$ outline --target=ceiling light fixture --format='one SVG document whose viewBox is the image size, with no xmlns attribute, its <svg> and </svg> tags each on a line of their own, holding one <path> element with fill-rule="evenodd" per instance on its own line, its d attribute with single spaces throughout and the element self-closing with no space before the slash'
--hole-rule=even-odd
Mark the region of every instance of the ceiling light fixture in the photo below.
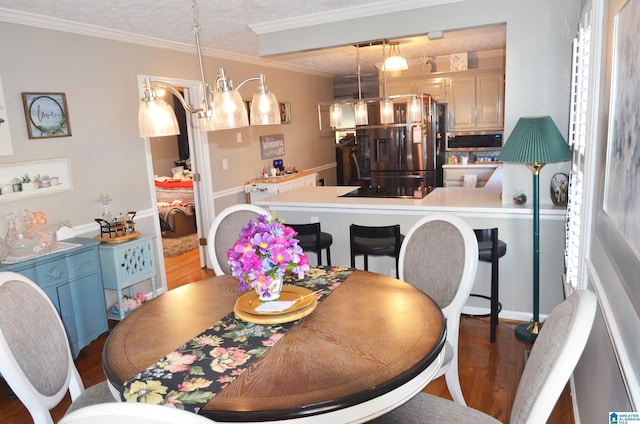
<svg viewBox="0 0 640 424">
<path fill-rule="evenodd" d="M 407 105 L 407 122 L 419 122 L 423 120 L 423 108 L 424 104 L 422 100 L 419 96 L 415 95 L 408 100 Z"/>
<path fill-rule="evenodd" d="M 198 108 L 188 105 L 180 92 L 173 86 L 165 82 L 146 78 L 144 82 L 143 93 L 140 104 L 138 118 L 140 137 L 154 137 L 176 135 L 180 133 L 174 110 L 162 97 L 159 89 L 165 89 L 177 97 L 181 104 L 188 113 L 198 113 L 201 131 L 209 131 L 243 127 L 249 125 L 249 120 L 244 101 L 237 90 L 249 81 L 259 81 L 259 85 L 251 103 L 251 125 L 273 125 L 281 123 L 277 98 L 267 88 L 264 74 L 243 80 L 234 91 L 231 79 L 227 78 L 222 67 L 216 79 L 216 91 L 211 93 L 209 85 L 205 82 L 202 57 L 199 36 L 200 29 L 197 19 L 197 4 L 195 0 L 192 3 L 194 22 L 192 28 L 194 34 L 197 50 L 203 95 L 202 107 Z"/>
<path fill-rule="evenodd" d="M 335 103 L 330 106 L 330 112 L 329 110 L 330 118 L 330 127 L 333 128 L 340 128 L 342 125 L 342 107 L 339 103 Z"/>
<path fill-rule="evenodd" d="M 384 83 L 383 88 L 383 100 L 380 101 L 380 120 L 382 124 L 389 124 L 394 123 L 394 116 L 393 103 L 387 96 L 387 78 L 386 71 L 383 66 L 382 72 L 383 72 Z M 386 58 L 386 39 L 383 43 L 383 63 Z"/>
<path fill-rule="evenodd" d="M 388 56 L 384 62 L 383 69 L 390 72 L 399 71 L 408 69 L 408 65 L 406 60 L 400 55 L 399 46 L 399 42 L 390 42 L 390 51 Z"/>
<path fill-rule="evenodd" d="M 360 75 L 361 77 L 360 57 L 359 50 L 360 46 L 358 45 L 356 46 L 357 52 L 357 68 L 358 90 L 358 102 L 356 103 L 354 112 L 355 114 L 355 125 L 368 125 L 368 117 L 367 104 L 362 101 L 361 86 L 361 82 Z"/>
</svg>

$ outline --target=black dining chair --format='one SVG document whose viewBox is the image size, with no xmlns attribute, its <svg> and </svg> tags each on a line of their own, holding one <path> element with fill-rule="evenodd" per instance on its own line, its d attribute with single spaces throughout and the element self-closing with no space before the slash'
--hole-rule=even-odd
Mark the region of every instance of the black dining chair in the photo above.
<svg viewBox="0 0 640 424">
<path fill-rule="evenodd" d="M 491 281 L 490 296 L 473 293 L 469 296 L 483 298 L 490 301 L 490 312 L 487 314 L 463 314 L 464 316 L 490 318 L 490 342 L 494 343 L 496 339 L 496 331 L 498 323 L 498 315 L 502 309 L 502 305 L 499 301 L 499 258 L 506 254 L 507 244 L 498 238 L 498 228 L 473 229 L 478 242 L 478 251 L 479 261 L 491 264 Z"/>
<path fill-rule="evenodd" d="M 327 265 L 331 266 L 330 246 L 332 245 L 333 239 L 331 234 L 326 232 L 322 232 L 320 223 L 298 224 L 291 224 L 287 223 L 285 224 L 295 230 L 299 234 L 295 237 L 299 240 L 299 244 L 303 249 L 303 251 L 309 251 L 314 252 L 317 256 L 317 265 L 322 266 L 322 250 L 326 250 Z"/>
<path fill-rule="evenodd" d="M 399 254 L 404 235 L 400 234 L 400 225 L 380 226 L 365 226 L 350 224 L 350 243 L 351 267 L 355 268 L 355 257 L 361 255 L 364 257 L 364 269 L 368 271 L 368 256 L 387 256 L 394 257 L 396 262 L 396 278 L 399 276 L 398 269 Z"/>
</svg>

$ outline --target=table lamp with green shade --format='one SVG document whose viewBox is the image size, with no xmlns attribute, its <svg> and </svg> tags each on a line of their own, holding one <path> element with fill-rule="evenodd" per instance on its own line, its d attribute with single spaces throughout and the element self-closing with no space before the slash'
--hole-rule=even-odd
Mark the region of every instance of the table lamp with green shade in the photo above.
<svg viewBox="0 0 640 424">
<path fill-rule="evenodd" d="M 520 118 L 503 147 L 497 159 L 506 163 L 521 163 L 526 164 L 533 174 L 533 320 L 528 324 L 520 324 L 515 331 L 516 336 L 525 341 L 534 342 L 540 330 L 539 307 L 539 182 L 540 171 L 546 163 L 561 162 L 571 160 L 572 154 L 565 140 L 550 116 L 524 117 Z"/>
</svg>

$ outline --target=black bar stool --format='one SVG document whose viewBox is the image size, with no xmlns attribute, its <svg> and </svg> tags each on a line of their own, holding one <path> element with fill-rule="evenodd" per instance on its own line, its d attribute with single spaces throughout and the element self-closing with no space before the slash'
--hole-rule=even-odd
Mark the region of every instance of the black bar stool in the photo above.
<svg viewBox="0 0 640 424">
<path fill-rule="evenodd" d="M 465 316 L 478 317 L 490 317 L 490 342 L 494 343 L 496 336 L 496 330 L 498 323 L 498 315 L 502 308 L 499 298 L 499 258 L 505 255 L 507 247 L 506 243 L 498 239 L 498 228 L 489 228 L 487 229 L 473 229 L 478 242 L 479 261 L 491 263 L 491 294 L 488 296 L 477 294 L 471 294 L 470 296 L 478 297 L 486 299 L 490 301 L 490 313 L 480 315 L 464 314 Z"/>
<path fill-rule="evenodd" d="M 295 237 L 299 240 L 299 244 L 303 249 L 305 251 L 313 251 L 317 256 L 317 265 L 322 266 L 322 257 L 321 250 L 326 249 L 327 266 L 331 266 L 331 262 L 330 247 L 333 241 L 331 233 L 322 232 L 321 229 L 320 223 L 300 224 L 291 224 L 287 223 L 285 224 L 295 230 L 299 234 Z"/>
<path fill-rule="evenodd" d="M 359 255 L 364 255 L 364 269 L 368 271 L 368 256 L 390 256 L 395 258 L 396 264 L 396 278 L 398 278 L 398 268 L 399 254 L 404 235 L 400 234 L 400 225 L 382 226 L 363 226 L 352 224 L 350 226 L 350 239 L 351 267 L 355 269 L 355 257 Z"/>
</svg>

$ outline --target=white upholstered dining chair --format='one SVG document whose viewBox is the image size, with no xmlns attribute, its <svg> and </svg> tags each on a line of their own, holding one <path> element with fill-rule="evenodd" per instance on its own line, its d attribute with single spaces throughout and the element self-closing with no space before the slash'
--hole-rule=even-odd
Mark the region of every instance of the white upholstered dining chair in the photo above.
<svg viewBox="0 0 640 424">
<path fill-rule="evenodd" d="M 399 279 L 415 286 L 432 298 L 441 308 L 447 321 L 447 331 L 444 362 L 435 378 L 444 375 L 448 389 L 453 399 L 461 405 L 466 405 L 459 381 L 458 366 L 458 348 L 459 324 L 461 312 L 469 296 L 475 280 L 478 262 L 478 244 L 473 229 L 460 218 L 452 214 L 436 213 L 425 216 L 410 229 L 401 247 L 399 258 Z"/>
<path fill-rule="evenodd" d="M 121 402 L 119 403 L 107 403 L 94 405 L 79 409 L 65 416 L 58 424 L 213 424 L 215 421 L 189 411 L 165 406 L 131 402 Z"/>
<path fill-rule="evenodd" d="M 230 268 L 227 259 L 227 252 L 237 240 L 242 228 L 247 226 L 249 220 L 254 220 L 260 215 L 269 215 L 270 212 L 258 206 L 251 204 L 239 204 L 228 207 L 216 216 L 209 230 L 207 241 L 207 251 L 214 271 L 216 275 L 221 275 L 230 273 Z"/>
<path fill-rule="evenodd" d="M 11 272 L 0 272 L 0 372 L 11 389 L 29 411 L 35 424 L 52 424 L 53 421 L 49 411 L 60 403 L 68 391 L 73 403 L 67 412 L 96 403 L 115 401 L 104 381 L 85 390 L 82 380 L 74 363 L 64 327 L 55 307 L 43 290 L 29 279 L 19 274 Z"/>
<path fill-rule="evenodd" d="M 597 306 L 596 296 L 593 292 L 586 290 L 577 290 L 549 314 L 534 344 L 525 367 L 517 389 L 509 420 L 510 424 L 535 424 L 547 422 L 556 403 L 584 350 L 592 328 Z M 407 403 L 372 422 L 380 424 L 391 423 L 411 424 L 415 423 L 448 422 L 476 424 L 499 424 L 498 420 L 477 410 L 422 392 Z"/>
</svg>

